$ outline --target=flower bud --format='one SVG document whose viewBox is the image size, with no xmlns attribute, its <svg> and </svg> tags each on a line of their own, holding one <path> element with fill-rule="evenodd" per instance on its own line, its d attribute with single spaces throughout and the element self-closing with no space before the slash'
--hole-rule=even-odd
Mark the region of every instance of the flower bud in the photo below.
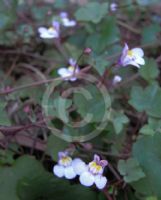
<svg viewBox="0 0 161 200">
<path fill-rule="evenodd" d="M 92 49 L 88 47 L 84 49 L 84 53 L 86 54 L 90 54 L 92 51 Z"/>
</svg>

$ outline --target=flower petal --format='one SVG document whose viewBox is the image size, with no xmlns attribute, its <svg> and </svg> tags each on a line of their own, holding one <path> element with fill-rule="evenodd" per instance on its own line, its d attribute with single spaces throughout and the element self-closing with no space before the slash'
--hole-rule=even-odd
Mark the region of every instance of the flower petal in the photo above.
<svg viewBox="0 0 161 200">
<path fill-rule="evenodd" d="M 132 50 L 133 54 L 135 54 L 137 56 L 143 57 L 144 55 L 144 51 L 140 48 L 133 48 Z"/>
<path fill-rule="evenodd" d="M 45 32 L 40 33 L 40 37 L 44 39 L 48 39 L 57 38 L 58 36 L 58 34 L 56 33 L 52 33 L 52 34 L 47 31 Z"/>
<path fill-rule="evenodd" d="M 83 162 L 80 158 L 76 158 L 72 161 L 72 165 L 74 170 L 77 175 L 79 175 L 86 171 L 87 171 L 87 164 L 86 166 L 85 162 Z"/>
<path fill-rule="evenodd" d="M 141 57 L 137 57 L 135 61 L 139 64 L 141 65 L 145 65 L 145 60 Z"/>
<path fill-rule="evenodd" d="M 60 178 L 64 176 L 64 167 L 59 165 L 55 165 L 53 168 L 53 172 L 56 176 Z"/>
<path fill-rule="evenodd" d="M 122 53 L 119 61 L 120 65 L 124 66 L 128 65 L 126 60 L 127 60 L 128 55 L 127 54 L 127 53 L 129 49 L 128 45 L 127 44 L 126 42 L 125 45 L 122 51 Z"/>
<path fill-rule="evenodd" d="M 131 61 L 127 64 L 130 65 L 132 65 L 138 68 L 140 68 L 139 63 L 138 65 L 136 61 Z"/>
<path fill-rule="evenodd" d="M 63 25 L 67 27 L 71 27 L 76 25 L 76 21 L 74 20 L 70 20 L 67 18 L 63 18 L 62 21 Z"/>
<path fill-rule="evenodd" d="M 68 60 L 69 64 L 69 65 L 74 66 L 75 66 L 77 61 L 72 58 L 69 58 L 69 62 Z"/>
<path fill-rule="evenodd" d="M 70 77 L 70 81 L 72 81 L 72 82 L 77 80 L 77 78 L 76 77 L 72 77 L 71 79 Z"/>
<path fill-rule="evenodd" d="M 59 159 L 63 157 L 68 156 L 68 152 L 66 151 L 62 152 L 58 152 L 58 157 Z"/>
<path fill-rule="evenodd" d="M 118 75 L 115 75 L 112 82 L 113 82 L 114 85 L 118 83 L 122 80 L 122 77 Z"/>
<path fill-rule="evenodd" d="M 110 10 L 114 12 L 115 11 L 116 11 L 118 6 L 117 5 L 116 3 L 111 3 L 110 6 Z"/>
<path fill-rule="evenodd" d="M 40 34 L 44 32 L 47 32 L 47 28 L 43 27 L 39 27 L 38 30 L 38 31 Z"/>
<path fill-rule="evenodd" d="M 94 184 L 94 180 L 95 180 L 93 175 L 89 172 L 84 172 L 80 175 L 79 179 L 81 184 L 88 187 L 93 185 Z"/>
<path fill-rule="evenodd" d="M 129 64 L 132 60 L 132 58 L 127 55 L 127 56 L 121 58 L 121 61 L 120 59 L 121 63 L 120 61 L 121 64 L 121 65 L 125 67 L 125 66 L 129 65 Z"/>
<path fill-rule="evenodd" d="M 126 42 L 122 51 L 123 56 L 124 55 L 128 53 L 126 52 L 130 49 L 129 48 L 127 44 Z"/>
<path fill-rule="evenodd" d="M 68 166 L 70 167 L 65 167 L 64 173 L 65 177 L 65 178 L 70 179 L 72 179 L 76 177 L 76 174 L 72 166 Z"/>
<path fill-rule="evenodd" d="M 95 183 L 98 189 L 103 189 L 107 183 L 107 178 L 103 176 L 99 175 L 98 175 L 96 176 L 95 177 Z"/>
<path fill-rule="evenodd" d="M 60 17 L 63 18 L 67 18 L 68 17 L 68 13 L 63 11 L 64 12 L 60 12 Z"/>
<path fill-rule="evenodd" d="M 70 74 L 68 69 L 66 68 L 61 68 L 59 69 L 58 69 L 57 73 L 62 77 L 70 76 L 72 74 Z"/>
<path fill-rule="evenodd" d="M 60 28 L 60 23 L 59 22 L 54 20 L 52 23 L 52 25 L 56 31 L 58 35 Z"/>
<path fill-rule="evenodd" d="M 94 156 L 94 160 L 97 164 L 98 163 L 100 162 L 100 158 L 96 153 Z"/>
<path fill-rule="evenodd" d="M 100 164 L 103 168 L 107 166 L 108 165 L 108 161 L 106 160 L 102 160 L 101 159 Z"/>
</svg>

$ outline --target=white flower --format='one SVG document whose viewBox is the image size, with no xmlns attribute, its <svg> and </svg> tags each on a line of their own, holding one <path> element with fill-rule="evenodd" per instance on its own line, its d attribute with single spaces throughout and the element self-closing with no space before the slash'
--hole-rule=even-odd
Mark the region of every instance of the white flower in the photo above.
<svg viewBox="0 0 161 200">
<path fill-rule="evenodd" d="M 77 158 L 73 160 L 72 159 L 69 155 L 68 157 L 68 152 L 60 152 L 58 153 L 59 161 L 58 159 L 58 164 L 53 167 L 53 172 L 56 176 L 60 178 L 64 177 L 68 179 L 72 179 L 76 177 L 76 176 L 80 174 L 86 169 L 86 165 L 81 159 Z"/>
<path fill-rule="evenodd" d="M 72 165 L 74 170 L 77 175 L 80 175 L 87 170 L 87 164 L 86 166 L 85 162 L 83 162 L 80 158 L 76 158 L 72 161 Z"/>
<path fill-rule="evenodd" d="M 140 68 L 140 65 L 144 65 L 145 64 L 145 60 L 143 59 L 144 53 L 142 49 L 140 48 L 134 48 L 130 50 L 129 49 L 128 45 L 125 42 L 125 45 L 123 49 L 122 54 L 120 59 L 119 64 L 123 66 L 132 65 L 137 67 Z"/>
<path fill-rule="evenodd" d="M 71 27 L 76 25 L 76 21 L 74 20 L 70 20 L 68 17 L 68 13 L 64 12 L 61 12 L 60 15 L 61 20 L 63 25 L 66 27 Z"/>
<path fill-rule="evenodd" d="M 115 3 L 111 3 L 110 6 L 110 10 L 114 12 L 117 10 L 118 5 Z"/>
<path fill-rule="evenodd" d="M 44 27 L 39 27 L 38 30 L 39 33 L 41 38 L 45 39 L 58 38 L 59 36 L 60 25 L 59 22 L 55 21 L 54 20 L 52 26 L 48 28 Z"/>
<path fill-rule="evenodd" d="M 81 184 L 88 187 L 92 186 L 94 183 L 98 189 L 103 189 L 107 183 L 107 179 L 106 177 L 102 175 L 105 167 L 108 163 L 106 160 L 100 160 L 100 157 L 98 155 L 94 155 L 94 160 L 88 164 L 88 166 L 87 170 L 82 173 L 81 174 L 79 179 Z"/>
<path fill-rule="evenodd" d="M 71 58 L 69 60 L 69 65 L 66 69 L 65 67 L 63 68 L 58 69 L 57 73 L 63 78 L 65 78 L 65 80 L 76 81 L 77 79 L 74 75 L 78 73 L 79 73 L 80 69 L 79 68 L 76 64 L 76 61 Z M 69 78 L 67 77 L 72 76 Z"/>
<path fill-rule="evenodd" d="M 122 79 L 122 77 L 118 75 L 115 75 L 112 82 L 113 82 L 114 86 L 115 85 L 121 81 Z"/>
</svg>

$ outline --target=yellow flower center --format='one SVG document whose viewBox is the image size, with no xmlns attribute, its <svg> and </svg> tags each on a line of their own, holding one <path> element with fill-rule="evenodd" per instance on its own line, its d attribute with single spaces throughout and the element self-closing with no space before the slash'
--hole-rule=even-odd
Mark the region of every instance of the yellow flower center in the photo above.
<svg viewBox="0 0 161 200">
<path fill-rule="evenodd" d="M 97 164 L 96 162 L 91 162 L 89 165 L 90 169 L 94 172 L 97 173 L 101 171 L 102 171 L 102 166 Z"/>
<path fill-rule="evenodd" d="M 68 69 L 69 70 L 73 72 L 74 70 L 74 66 L 69 66 Z"/>
<path fill-rule="evenodd" d="M 62 157 L 59 162 L 61 165 L 66 166 L 71 165 L 69 164 L 73 161 L 72 160 L 69 156 L 64 156 L 66 157 Z"/>
<path fill-rule="evenodd" d="M 133 51 L 132 50 L 128 50 L 127 55 L 132 56 L 133 56 Z"/>
<path fill-rule="evenodd" d="M 54 31 L 55 30 L 54 27 L 50 27 L 49 26 L 48 31 Z"/>
</svg>

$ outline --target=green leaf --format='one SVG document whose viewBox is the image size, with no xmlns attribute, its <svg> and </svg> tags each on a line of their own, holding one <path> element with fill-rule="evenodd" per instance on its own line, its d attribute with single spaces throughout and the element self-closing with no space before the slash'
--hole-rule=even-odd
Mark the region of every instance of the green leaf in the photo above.
<svg viewBox="0 0 161 200">
<path fill-rule="evenodd" d="M 149 59 L 147 60 L 146 58 L 146 64 L 139 69 L 139 72 L 142 77 L 149 82 L 152 80 L 154 80 L 159 75 L 159 71 L 156 61 L 153 59 Z"/>
<path fill-rule="evenodd" d="M 17 27 L 17 34 L 21 37 L 22 37 L 25 43 L 31 42 L 30 41 L 31 37 L 34 36 L 34 31 L 32 27 L 32 26 L 24 24 Z"/>
<path fill-rule="evenodd" d="M 48 138 L 47 144 L 47 148 L 46 152 L 51 156 L 53 160 L 57 161 L 58 159 L 58 152 L 63 151 L 68 147 L 68 143 L 65 141 L 61 139 L 56 136 L 52 135 L 51 134 Z"/>
<path fill-rule="evenodd" d="M 86 42 L 86 46 L 90 47 L 93 51 L 98 52 L 99 52 L 103 49 L 101 48 L 100 47 L 101 35 L 98 33 L 94 33 L 88 37 L 87 38 Z"/>
<path fill-rule="evenodd" d="M 66 200 L 70 199 L 72 200 L 76 199 L 80 200 L 85 199 L 94 200 L 98 200 L 98 194 L 87 188 L 80 185 L 72 185 L 66 180 L 56 178 L 53 174 L 45 171 L 40 162 L 39 162 L 32 157 L 28 156 L 24 156 L 19 158 L 12 167 L 0 167 L 0 199 L 3 200 L 29 200 L 27 199 L 34 200 L 42 199 L 49 200 Z"/>
<path fill-rule="evenodd" d="M 89 122 L 100 122 L 106 121 L 109 115 L 109 110 L 108 110 L 111 104 L 110 96 L 108 94 L 106 90 L 100 91 L 97 87 L 93 85 L 90 85 L 83 88 L 79 88 L 78 93 L 75 93 L 74 96 L 74 103 L 76 106 L 80 115 L 83 117 L 84 121 Z"/>
<path fill-rule="evenodd" d="M 101 76 L 102 76 L 109 65 L 109 63 L 106 58 L 107 56 L 108 55 L 104 55 L 98 56 L 94 55 L 90 61 L 89 62 L 96 70 L 99 74 Z"/>
<path fill-rule="evenodd" d="M 161 1 L 159 0 L 137 0 L 138 4 L 142 6 L 147 6 L 153 4 L 159 3 Z"/>
<path fill-rule="evenodd" d="M 63 133 L 64 133 L 66 138 L 70 138 L 74 141 L 88 140 L 87 139 L 89 138 L 93 136 L 93 133 L 92 136 L 91 135 L 92 132 L 95 132 L 96 128 L 93 124 L 87 123 L 88 124 L 84 124 L 82 127 L 81 125 L 76 128 L 77 127 L 73 127 L 69 125 L 65 125 L 63 129 Z"/>
<path fill-rule="evenodd" d="M 9 164 L 9 165 L 14 163 L 14 157 L 13 159 L 14 153 L 12 151 L 8 150 L 4 150 L 0 149 L 0 165 L 4 165 Z"/>
<path fill-rule="evenodd" d="M 152 24 L 148 26 L 147 26 L 142 29 L 142 44 L 147 44 L 152 43 L 157 41 L 157 36 L 161 30 L 161 28 L 159 24 Z"/>
<path fill-rule="evenodd" d="M 13 1 L 11 0 L 7 0 L 9 1 L 3 1 L 1 2 L 0 11 L 0 26 L 1 32 L 4 28 L 5 29 L 9 27 L 12 26 L 16 19 L 16 12 L 17 0 Z"/>
<path fill-rule="evenodd" d="M 0 183 L 0 199 L 3 200 L 11 199 L 14 200 L 20 200 L 18 196 L 17 191 L 16 189 L 18 180 L 24 177 L 28 177 L 37 174 L 37 176 L 41 176 L 43 169 L 40 163 L 36 161 L 33 157 L 25 156 L 23 156 L 16 161 L 13 167 L 0 167 L 0 178 L 1 176 Z"/>
<path fill-rule="evenodd" d="M 124 125 L 128 123 L 129 121 L 128 117 L 122 112 L 120 111 L 113 111 L 111 114 L 110 120 L 112 123 L 114 127 L 116 134 L 119 134 L 123 129 Z"/>
<path fill-rule="evenodd" d="M 141 134 L 152 136 L 157 133 L 161 133 L 161 120 L 156 118 L 150 117 L 148 119 L 148 124 L 146 124 L 140 129 L 140 133 L 143 133 Z"/>
<path fill-rule="evenodd" d="M 133 158 L 129 158 L 129 159 L 125 161 L 126 160 L 119 160 L 118 167 L 119 172 L 124 176 L 125 183 L 126 182 L 128 183 L 136 181 L 144 177 L 145 177 L 145 175 L 140 166 L 139 165 L 138 161 L 137 160 Z"/>
<path fill-rule="evenodd" d="M 40 199 L 49 200 L 74 200 L 76 199 L 81 200 L 86 199 L 93 200 L 97 200 L 97 194 L 89 189 L 84 187 L 80 185 L 70 185 L 68 181 L 66 180 L 56 178 L 52 175 L 47 173 L 43 173 L 41 176 L 29 177 L 21 180 L 18 185 L 18 192 L 21 199 L 22 200 L 36 200 Z"/>
<path fill-rule="evenodd" d="M 64 122 L 64 123 L 68 123 L 69 121 L 69 112 L 68 114 L 67 110 L 72 104 L 72 100 L 63 98 L 60 96 L 53 98 L 52 97 L 50 98 L 48 104 L 49 102 L 48 107 L 48 114 L 49 116 L 53 116 L 58 118 Z"/>
<path fill-rule="evenodd" d="M 101 23 L 101 26 L 99 32 L 98 31 L 93 33 L 94 34 L 89 34 L 91 35 L 87 38 L 86 45 L 87 46 L 93 49 L 93 51 L 100 53 L 101 52 L 109 45 L 114 43 L 118 41 L 119 39 L 119 30 L 117 26 L 116 19 L 115 17 L 111 16 L 108 17 L 108 18 Z"/>
<path fill-rule="evenodd" d="M 80 8 L 76 11 L 75 16 L 78 21 L 84 21 L 96 23 L 99 23 L 106 14 L 107 14 L 108 10 L 108 3 L 101 3 L 95 2 L 91 2 L 85 5 L 85 6 Z"/>
<path fill-rule="evenodd" d="M 100 45 L 103 46 L 111 44 L 116 42 L 119 41 L 119 31 L 116 20 L 116 17 L 112 16 L 108 16 L 108 17 L 101 25 L 101 39 L 100 43 L 101 41 Z"/>
<path fill-rule="evenodd" d="M 140 165 L 144 172 L 146 176 L 147 177 L 140 180 L 135 183 L 133 183 L 133 187 L 139 192 L 150 195 L 156 195 L 160 200 L 161 196 L 161 192 L 160 188 L 161 184 L 161 172 L 160 174 L 161 168 L 161 147 L 160 143 L 161 139 L 161 134 L 155 134 L 153 137 L 145 136 L 141 138 L 134 144 L 133 149 L 133 156 L 138 160 Z"/>
<path fill-rule="evenodd" d="M 149 135 L 153 136 L 155 133 L 155 132 L 149 125 L 145 125 L 140 129 L 140 133 L 144 134 L 145 135 Z"/>
<path fill-rule="evenodd" d="M 6 103 L 2 101 L 1 100 L 0 107 L 0 125 L 6 125 L 6 126 L 11 124 L 10 120 L 5 109 Z"/>
<path fill-rule="evenodd" d="M 154 117 L 160 118 L 161 116 L 161 89 L 158 85 L 154 83 L 155 84 L 150 85 L 144 89 L 140 87 L 136 86 L 133 87 L 131 93 L 131 98 L 129 102 L 134 108 L 140 112 L 145 111 L 149 116 Z"/>
<path fill-rule="evenodd" d="M 150 196 L 152 197 L 147 197 L 146 200 L 158 200 L 158 198 L 154 196 Z"/>
</svg>

